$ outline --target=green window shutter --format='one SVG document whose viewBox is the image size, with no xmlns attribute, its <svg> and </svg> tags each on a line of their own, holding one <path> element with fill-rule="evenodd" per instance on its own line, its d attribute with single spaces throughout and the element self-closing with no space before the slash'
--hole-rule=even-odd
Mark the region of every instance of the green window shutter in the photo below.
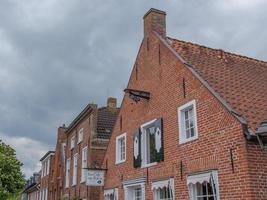
<svg viewBox="0 0 267 200">
<path fill-rule="evenodd" d="M 133 164 L 135 168 L 141 167 L 141 132 L 139 128 L 134 131 L 133 143 L 133 147 L 134 151 L 133 152 Z"/>
<path fill-rule="evenodd" d="M 164 148 L 163 144 L 164 146 L 163 137 L 163 121 L 161 117 L 160 119 L 158 119 L 154 122 L 155 130 L 155 140 L 156 146 L 155 144 L 156 156 L 156 160 L 157 162 L 164 161 Z"/>
</svg>

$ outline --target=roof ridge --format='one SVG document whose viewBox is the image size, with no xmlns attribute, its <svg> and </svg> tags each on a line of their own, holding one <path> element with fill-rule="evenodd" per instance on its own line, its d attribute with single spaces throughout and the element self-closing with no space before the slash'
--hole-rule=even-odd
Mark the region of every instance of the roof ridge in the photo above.
<svg viewBox="0 0 267 200">
<path fill-rule="evenodd" d="M 200 47 L 203 48 L 204 48 L 215 51 L 222 51 L 226 54 L 227 54 L 241 58 L 247 59 L 252 61 L 257 62 L 264 64 L 266 64 L 267 66 L 267 61 L 265 61 L 254 58 L 246 56 L 231 52 L 223 50 L 224 49 L 219 49 L 208 47 L 207 46 L 195 43 L 182 40 L 176 39 L 177 38 L 167 37 L 167 39 L 173 40 L 187 44 Z"/>
</svg>

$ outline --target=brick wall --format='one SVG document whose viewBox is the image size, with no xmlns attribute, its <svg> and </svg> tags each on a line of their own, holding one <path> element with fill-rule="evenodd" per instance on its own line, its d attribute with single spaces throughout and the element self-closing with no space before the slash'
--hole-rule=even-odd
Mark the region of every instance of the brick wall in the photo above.
<svg viewBox="0 0 267 200">
<path fill-rule="evenodd" d="M 143 177 L 147 177 L 146 190 L 146 199 L 152 199 L 151 182 L 154 180 L 166 177 L 174 177 L 175 189 L 175 199 L 189 199 L 188 190 L 186 183 L 186 176 L 191 173 L 214 169 L 218 169 L 219 177 L 220 199 L 252 199 L 256 192 L 252 192 L 250 185 L 248 154 L 246 143 L 241 125 L 225 108 L 200 82 L 174 55 L 153 33 L 143 40 L 128 83 L 128 88 L 151 92 L 151 98 L 149 101 L 143 100 L 137 103 L 124 96 L 118 120 L 122 116 L 122 125 L 120 125 L 120 119 L 116 122 L 103 164 L 103 168 L 108 167 L 106 175 L 105 188 L 119 188 L 119 199 L 124 199 L 124 193 L 122 183 L 124 181 Z M 151 167 L 134 169 L 133 165 L 133 134 L 134 130 L 144 123 L 156 118 L 163 118 L 164 155 L 165 161 Z M 198 139 L 184 144 L 179 144 L 179 137 L 177 108 L 194 99 L 196 100 L 198 131 Z M 121 164 L 115 165 L 115 156 L 116 136 L 126 132 L 127 134 L 127 161 Z M 233 168 L 231 163 L 230 151 L 233 153 Z M 185 79 L 185 96 L 183 88 L 183 79 Z M 259 199 L 264 199 L 262 194 L 261 198 L 258 194 Z M 103 192 L 100 198 L 103 199 Z"/>
</svg>

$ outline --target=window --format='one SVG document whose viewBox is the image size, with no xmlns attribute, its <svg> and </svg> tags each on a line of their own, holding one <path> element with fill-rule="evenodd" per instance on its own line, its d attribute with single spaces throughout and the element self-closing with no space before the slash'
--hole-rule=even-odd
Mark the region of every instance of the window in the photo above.
<svg viewBox="0 0 267 200">
<path fill-rule="evenodd" d="M 73 186 L 77 184 L 77 168 L 78 154 L 75 154 L 73 158 L 73 171 L 72 184 Z"/>
<path fill-rule="evenodd" d="M 83 129 L 82 127 L 79 131 L 78 138 L 78 145 L 81 141 L 82 143 L 83 137 Z"/>
<path fill-rule="evenodd" d="M 125 198 L 123 199 L 136 200 L 145 200 L 145 186 L 146 178 L 140 178 L 138 179 L 125 181 L 123 182 Z"/>
<path fill-rule="evenodd" d="M 73 149 L 75 146 L 75 137 L 74 135 L 71 139 L 71 144 L 70 149 Z"/>
<path fill-rule="evenodd" d="M 118 164 L 126 161 L 126 133 L 125 133 L 121 135 L 116 138 L 116 164 Z"/>
<path fill-rule="evenodd" d="M 118 188 L 116 188 L 112 189 L 104 190 L 104 200 L 118 200 Z"/>
<path fill-rule="evenodd" d="M 67 159 L 66 166 L 66 178 L 65 187 L 68 188 L 69 187 L 69 183 L 70 171 L 70 159 Z"/>
<path fill-rule="evenodd" d="M 163 137 L 162 124 L 162 120 L 161 118 L 159 119 L 155 119 L 142 125 L 141 128 L 141 139 L 140 143 L 141 147 L 141 153 L 142 167 L 146 167 L 155 164 L 160 161 L 163 161 Z M 138 139 L 135 139 L 136 144 Z M 136 148 L 138 147 L 134 147 L 134 151 Z"/>
<path fill-rule="evenodd" d="M 46 163 L 47 164 L 46 171 L 46 175 L 50 174 L 49 173 L 50 167 L 50 158 L 51 157 L 47 158 Z"/>
<path fill-rule="evenodd" d="M 42 172 L 42 177 L 44 177 L 49 174 L 49 166 L 48 159 L 46 159 L 42 161 L 42 171 L 41 174 Z"/>
<path fill-rule="evenodd" d="M 153 196 L 153 200 L 173 200 L 174 198 L 174 179 L 173 178 L 169 179 L 155 182 L 152 183 Z"/>
<path fill-rule="evenodd" d="M 48 189 L 46 187 L 45 192 L 45 200 L 48 200 Z"/>
<path fill-rule="evenodd" d="M 218 179 L 218 175 L 217 171 L 213 171 L 209 172 L 195 175 L 188 176 L 187 179 L 187 183 L 189 190 L 189 192 L 190 200 L 204 200 L 202 199 L 209 200 L 219 200 L 219 190 Z"/>
<path fill-rule="evenodd" d="M 88 149 L 86 146 L 84 149 L 83 147 L 82 154 L 82 163 L 81 167 L 82 165 L 81 174 L 81 182 L 85 182 L 86 180 L 86 171 L 87 171 L 86 169 L 87 165 Z"/>
<path fill-rule="evenodd" d="M 142 191 L 141 187 L 138 187 L 134 188 L 134 200 L 142 200 Z"/>
<path fill-rule="evenodd" d="M 195 100 L 193 100 L 178 108 L 178 115 L 179 133 L 179 142 L 180 144 L 185 143 L 192 140 L 197 139 L 198 135 L 197 126 L 196 104 Z"/>
</svg>

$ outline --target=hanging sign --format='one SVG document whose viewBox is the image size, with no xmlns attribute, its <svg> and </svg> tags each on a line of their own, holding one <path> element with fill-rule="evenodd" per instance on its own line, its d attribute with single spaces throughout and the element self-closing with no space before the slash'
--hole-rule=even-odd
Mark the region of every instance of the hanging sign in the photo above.
<svg viewBox="0 0 267 200">
<path fill-rule="evenodd" d="M 87 186 L 104 186 L 104 180 L 105 170 L 91 169 L 90 168 L 87 172 L 87 176 L 86 183 Z"/>
</svg>

